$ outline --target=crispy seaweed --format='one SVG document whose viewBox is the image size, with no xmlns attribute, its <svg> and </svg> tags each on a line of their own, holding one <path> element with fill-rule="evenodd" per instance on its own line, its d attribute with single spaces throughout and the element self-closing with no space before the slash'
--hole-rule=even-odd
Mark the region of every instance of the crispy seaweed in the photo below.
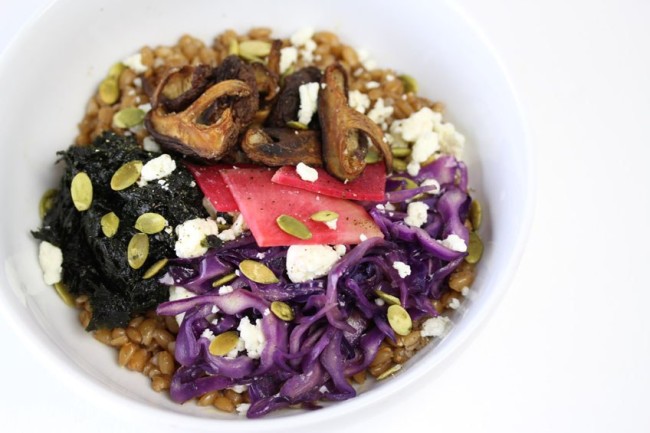
<svg viewBox="0 0 650 433">
<path fill-rule="evenodd" d="M 168 298 L 168 289 L 154 278 L 143 280 L 143 273 L 158 259 L 174 257 L 175 234 L 170 228 L 150 237 L 149 255 L 143 267 L 135 271 L 128 265 L 126 252 L 129 240 L 137 232 L 133 225 L 138 216 L 146 212 L 155 212 L 164 216 L 171 228 L 189 219 L 208 216 L 202 205 L 202 196 L 190 173 L 179 162 L 175 171 L 162 182 L 153 182 L 143 186 L 134 185 L 122 191 L 114 191 L 109 187 L 112 174 L 123 164 L 132 160 L 140 160 L 144 163 L 159 155 L 140 148 L 133 137 L 124 137 L 108 132 L 96 139 L 92 146 L 83 147 L 75 146 L 58 153 L 66 167 L 55 203 L 44 217 L 43 226 L 33 234 L 36 238 L 47 241 L 61 248 L 63 253 L 63 279 L 72 295 L 88 295 L 92 309 L 92 319 L 87 330 L 125 326 L 133 316 L 147 312 Z M 93 201 L 90 209 L 81 213 L 75 209 L 70 196 L 70 182 L 79 171 L 87 172 L 93 184 Z M 112 211 L 120 218 L 119 230 L 115 236 L 108 238 L 102 232 L 100 222 L 101 216 Z"/>
</svg>

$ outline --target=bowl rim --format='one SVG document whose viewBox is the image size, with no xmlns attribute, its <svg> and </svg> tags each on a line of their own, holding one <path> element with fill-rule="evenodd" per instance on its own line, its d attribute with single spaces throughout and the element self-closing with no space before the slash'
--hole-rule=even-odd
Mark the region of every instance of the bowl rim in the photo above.
<svg viewBox="0 0 650 433">
<path fill-rule="evenodd" d="M 523 106 L 514 86 L 511 76 L 498 52 L 475 21 L 465 11 L 461 6 L 450 0 L 442 0 L 451 11 L 467 24 L 468 30 L 476 36 L 478 43 L 485 48 L 507 87 L 522 138 L 521 149 L 525 164 L 524 171 L 525 195 L 521 222 L 516 242 L 504 269 L 500 270 L 493 284 L 493 291 L 471 322 L 467 324 L 463 334 L 452 341 L 444 339 L 439 343 L 431 357 L 440 358 L 439 362 L 417 363 L 409 366 L 409 374 L 398 376 L 384 383 L 382 392 L 361 393 L 354 398 L 329 406 L 327 410 L 295 412 L 289 416 L 269 417 L 257 420 L 242 419 L 215 419 L 172 411 L 128 397 L 116 398 L 116 392 L 95 380 L 88 380 L 85 374 L 81 374 L 77 364 L 63 362 L 63 356 L 51 356 L 52 349 L 40 343 L 28 327 L 21 326 L 22 318 L 5 303 L 0 301 L 0 314 L 29 350 L 40 359 L 49 359 L 43 365 L 71 390 L 80 393 L 89 393 L 108 410 L 123 413 L 127 412 L 141 418 L 154 419 L 167 424 L 192 429 L 206 430 L 221 426 L 244 432 L 258 431 L 262 423 L 266 432 L 287 428 L 286 420 L 291 419 L 291 428 L 302 427 L 327 420 L 337 419 L 387 398 L 410 385 L 427 374 L 437 376 L 477 338 L 482 329 L 504 297 L 515 276 L 530 235 L 535 213 L 537 191 L 536 168 L 534 161 L 535 148 Z M 20 41 L 54 5 L 65 0 L 49 0 L 40 6 L 13 36 L 0 53 L 0 60 L 12 56 L 17 49 Z M 3 268 L 0 273 L 5 274 Z"/>
</svg>

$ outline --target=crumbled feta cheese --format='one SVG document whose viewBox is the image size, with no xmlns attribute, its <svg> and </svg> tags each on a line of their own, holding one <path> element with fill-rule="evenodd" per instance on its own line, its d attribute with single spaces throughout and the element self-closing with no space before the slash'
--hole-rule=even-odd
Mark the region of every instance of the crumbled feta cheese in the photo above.
<svg viewBox="0 0 650 433">
<path fill-rule="evenodd" d="M 315 169 L 301 162 L 296 166 L 296 171 L 302 180 L 310 182 L 315 182 L 318 178 L 318 171 Z"/>
<path fill-rule="evenodd" d="M 360 234 L 359 238 L 361 242 L 363 242 L 367 240 L 368 239 L 366 235 L 362 233 L 363 234 Z"/>
<path fill-rule="evenodd" d="M 137 53 L 123 60 L 123 64 L 130 68 L 137 74 L 141 74 L 147 71 L 148 68 L 142 62 L 142 57 L 140 53 Z"/>
<path fill-rule="evenodd" d="M 323 385 L 319 388 L 319 392 L 325 394 L 323 393 L 327 393 L 329 391 L 327 387 L 324 385 Z"/>
<path fill-rule="evenodd" d="M 396 209 L 394 205 L 391 203 L 389 202 L 385 204 L 385 209 L 388 211 L 395 211 Z"/>
<path fill-rule="evenodd" d="M 288 248 L 286 259 L 286 267 L 289 278 L 292 282 L 297 283 L 309 281 L 326 275 L 343 254 L 341 254 L 341 250 L 327 245 L 293 245 Z"/>
<path fill-rule="evenodd" d="M 369 53 L 367 50 L 363 49 L 357 49 L 357 52 L 358 58 L 361 63 L 368 72 L 377 68 L 377 64 L 375 60 L 371 58 Z"/>
<path fill-rule="evenodd" d="M 380 87 L 380 83 L 376 81 L 370 81 L 366 83 L 366 88 L 370 90 L 373 89 L 379 88 Z"/>
<path fill-rule="evenodd" d="M 445 335 L 448 331 L 449 327 L 451 323 L 450 319 L 444 316 L 437 316 L 439 317 L 428 318 L 422 325 L 421 331 L 421 336 L 426 337 L 441 337 Z"/>
<path fill-rule="evenodd" d="M 286 73 L 297 60 L 298 56 L 298 52 L 297 48 L 293 47 L 285 47 L 280 50 L 280 73 L 282 74 Z"/>
<path fill-rule="evenodd" d="M 320 84 L 321 88 L 322 90 L 323 88 L 323 90 L 327 88 L 327 83 L 324 83 L 324 82 Z"/>
<path fill-rule="evenodd" d="M 459 308 L 460 306 L 460 301 L 456 298 L 452 297 L 449 302 L 448 305 L 448 307 L 455 310 Z"/>
<path fill-rule="evenodd" d="M 402 121 L 400 125 L 401 129 L 401 134 L 404 140 L 411 142 L 415 142 L 423 133 L 433 131 L 436 125 L 440 124 L 443 116 L 439 113 L 435 112 L 428 107 L 424 107 L 407 118 Z"/>
<path fill-rule="evenodd" d="M 387 74 L 385 77 L 386 81 L 390 82 L 395 80 L 395 76 L 391 74 Z"/>
<path fill-rule="evenodd" d="M 178 239 L 175 244 L 175 249 L 176 255 L 180 258 L 191 258 L 198 257 L 206 253 L 208 249 L 204 242 L 205 238 L 209 235 L 216 235 L 219 233 L 217 225 L 214 220 L 207 218 L 205 219 L 198 218 L 186 221 L 176 227 L 176 232 Z"/>
<path fill-rule="evenodd" d="M 267 254 L 263 252 L 260 252 L 256 253 L 256 258 L 260 260 L 264 259 L 266 255 Z"/>
<path fill-rule="evenodd" d="M 340 245 L 340 244 L 334 246 L 334 249 L 339 256 L 342 256 L 346 254 L 347 250 L 346 246 L 344 245 Z"/>
<path fill-rule="evenodd" d="M 371 120 L 381 126 L 393 113 L 394 109 L 392 106 L 386 106 L 383 98 L 379 98 L 375 103 L 373 107 L 368 113 L 367 115 Z"/>
<path fill-rule="evenodd" d="M 453 234 L 449 234 L 444 240 L 438 242 L 444 246 L 454 251 L 461 252 L 467 252 L 467 246 L 464 240 L 457 235 Z"/>
<path fill-rule="evenodd" d="M 201 337 L 208 339 L 210 341 L 214 340 L 215 338 L 215 336 L 213 332 L 209 329 L 206 329 L 202 332 Z"/>
<path fill-rule="evenodd" d="M 142 79 L 139 77 L 135 77 L 133 81 L 134 86 L 141 88 L 142 86 Z"/>
<path fill-rule="evenodd" d="M 62 277 L 62 266 L 63 258 L 61 249 L 46 241 L 42 241 L 39 246 L 39 263 L 42 271 L 45 284 L 51 285 L 60 282 Z"/>
<path fill-rule="evenodd" d="M 407 264 L 403 262 L 399 261 L 395 261 L 392 265 L 394 269 L 398 271 L 398 273 L 401 278 L 405 278 L 411 274 L 411 267 Z"/>
<path fill-rule="evenodd" d="M 239 416 L 244 416 L 248 413 L 247 412 L 251 405 L 250 403 L 240 403 L 236 405 L 236 410 Z"/>
<path fill-rule="evenodd" d="M 143 111 L 145 114 L 149 112 L 152 108 L 152 107 L 150 103 L 147 103 L 139 105 L 138 106 L 137 108 Z"/>
<path fill-rule="evenodd" d="M 431 186 L 435 187 L 431 190 L 426 192 L 428 193 L 426 194 L 435 195 L 439 195 L 441 191 L 441 187 L 438 181 L 434 179 L 425 179 L 420 185 L 420 187 L 427 187 Z"/>
<path fill-rule="evenodd" d="M 234 289 L 229 285 L 225 285 L 220 288 L 219 287 L 218 294 L 221 295 L 225 295 L 233 292 Z"/>
<path fill-rule="evenodd" d="M 230 241 L 235 239 L 243 233 L 248 228 L 245 222 L 242 214 L 238 214 L 235 219 L 231 227 L 223 231 L 217 235 L 220 240 L 225 242 Z"/>
<path fill-rule="evenodd" d="M 299 54 L 303 59 L 306 62 L 310 63 L 317 59 L 315 58 L 321 55 L 314 56 L 314 52 L 317 47 L 317 45 L 312 39 L 308 39 L 304 45 L 304 48 L 300 50 Z"/>
<path fill-rule="evenodd" d="M 462 156 L 466 139 L 463 135 L 456 131 L 454 124 L 448 123 L 441 124 L 436 127 L 436 130 L 440 137 L 440 144 L 441 150 L 445 153 L 453 155 L 460 159 Z"/>
<path fill-rule="evenodd" d="M 313 82 L 302 84 L 299 88 L 300 102 L 300 107 L 298 113 L 298 121 L 304 125 L 308 125 L 317 109 L 319 87 L 319 83 Z"/>
<path fill-rule="evenodd" d="M 469 293 L 470 288 L 466 286 L 461 289 L 461 294 L 465 297 L 467 297 Z"/>
<path fill-rule="evenodd" d="M 413 202 L 408 204 L 407 211 L 407 215 L 403 221 L 408 225 L 414 227 L 421 227 L 427 221 L 428 215 L 427 210 L 428 212 L 429 207 L 426 203 L 420 202 Z"/>
<path fill-rule="evenodd" d="M 139 186 L 145 186 L 148 182 L 164 178 L 170 175 L 176 168 L 176 162 L 167 154 L 163 154 L 149 161 L 142 167 L 140 179 L 138 183 Z"/>
<path fill-rule="evenodd" d="M 314 29 L 311 27 L 307 27 L 300 29 L 291 35 L 290 40 L 291 44 L 298 47 L 304 46 L 306 44 L 311 40 L 314 34 Z"/>
<path fill-rule="evenodd" d="M 171 285 L 169 289 L 169 301 L 175 301 L 184 299 L 188 299 L 197 295 L 181 286 L 175 286 Z M 185 313 L 181 313 L 177 315 L 174 317 L 179 325 L 182 323 Z"/>
<path fill-rule="evenodd" d="M 248 386 L 246 385 L 235 385 L 229 388 L 233 390 L 233 391 L 240 394 L 244 392 L 248 389 Z"/>
<path fill-rule="evenodd" d="M 369 97 L 365 94 L 357 90 L 353 90 L 348 93 L 348 102 L 350 107 L 363 114 L 367 111 L 370 106 L 371 102 Z"/>
<path fill-rule="evenodd" d="M 262 331 L 262 320 L 257 320 L 255 324 L 251 324 L 249 317 L 243 317 L 240 322 L 237 329 L 240 334 L 240 339 L 243 341 L 248 357 L 255 359 L 259 359 L 264 348 L 266 341 L 265 337 Z"/>
<path fill-rule="evenodd" d="M 408 174 L 411 176 L 417 176 L 419 173 L 421 167 L 419 162 L 415 161 L 416 160 L 411 160 L 407 165 L 406 169 Z"/>
<path fill-rule="evenodd" d="M 226 219 L 220 216 L 216 218 L 217 225 L 218 224 L 226 225 L 227 223 Z M 216 213 L 216 210 L 215 211 Z"/>
<path fill-rule="evenodd" d="M 332 230 L 336 230 L 337 228 L 338 217 L 334 219 L 326 222 L 324 223 Z"/>
<path fill-rule="evenodd" d="M 426 131 L 420 135 L 415 142 L 412 148 L 411 159 L 419 163 L 422 163 L 431 157 L 434 153 L 440 149 L 440 147 L 437 133 L 432 131 Z"/>
<path fill-rule="evenodd" d="M 382 204 L 377 204 L 376 206 L 376 210 L 377 209 L 381 211 L 385 211 L 385 206 Z"/>
<path fill-rule="evenodd" d="M 245 346 L 244 341 L 240 338 L 239 338 L 235 347 L 229 352 L 224 357 L 232 359 L 237 357 L 239 353 L 245 350 Z"/>
<path fill-rule="evenodd" d="M 385 301 L 383 299 L 379 298 L 375 298 L 374 302 L 377 306 L 381 307 L 385 305 Z"/>
<path fill-rule="evenodd" d="M 158 152 L 162 151 L 160 145 L 150 136 L 148 136 L 143 139 L 143 149 L 149 152 Z"/>
</svg>

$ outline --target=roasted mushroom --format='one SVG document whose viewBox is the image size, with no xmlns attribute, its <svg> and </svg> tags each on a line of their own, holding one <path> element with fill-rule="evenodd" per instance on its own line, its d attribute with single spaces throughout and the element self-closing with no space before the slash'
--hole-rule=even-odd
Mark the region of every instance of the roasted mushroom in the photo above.
<svg viewBox="0 0 650 433">
<path fill-rule="evenodd" d="M 204 160 L 214 161 L 220 159 L 236 146 L 239 135 L 252 121 L 258 106 L 257 93 L 245 82 L 238 80 L 226 80 L 213 85 L 185 109 L 179 112 L 168 112 L 160 102 L 160 93 L 165 87 L 168 76 L 162 79 L 155 93 L 154 106 L 145 119 L 145 126 L 156 141 L 164 147 Z"/>
<path fill-rule="evenodd" d="M 366 166 L 365 159 L 368 148 L 368 139 L 383 153 L 388 172 L 392 166 L 392 157 L 389 146 L 384 140 L 384 135 L 380 127 L 366 116 L 349 107 L 347 96 L 347 79 L 346 72 L 340 64 L 333 64 L 326 69 L 323 78 L 318 101 L 318 114 L 322 131 L 323 163 L 328 173 L 342 181 L 352 180 L 359 176 Z"/>
<path fill-rule="evenodd" d="M 251 127 L 246 131 L 241 144 L 243 150 L 248 158 L 255 162 L 270 166 L 296 165 L 301 162 L 313 166 L 322 166 L 321 146 L 318 132 L 309 130 L 297 131 L 285 128 L 263 128 Z"/>
<path fill-rule="evenodd" d="M 289 122 L 297 120 L 300 106 L 300 98 L 299 89 L 301 85 L 313 82 L 320 82 L 322 74 L 318 68 L 314 67 L 307 67 L 285 77 L 284 84 L 268 117 L 266 125 L 270 127 L 285 128 Z M 314 127 L 311 129 L 316 129 L 317 121 L 317 117 L 314 116 L 311 123 Z"/>
<path fill-rule="evenodd" d="M 164 80 L 164 84 L 155 95 L 157 99 L 153 104 L 161 104 L 167 112 L 176 112 L 184 110 L 202 94 L 212 83 L 211 77 L 212 73 L 212 67 L 205 65 L 194 66 L 185 66 L 181 68 L 175 68 L 170 71 Z"/>
</svg>

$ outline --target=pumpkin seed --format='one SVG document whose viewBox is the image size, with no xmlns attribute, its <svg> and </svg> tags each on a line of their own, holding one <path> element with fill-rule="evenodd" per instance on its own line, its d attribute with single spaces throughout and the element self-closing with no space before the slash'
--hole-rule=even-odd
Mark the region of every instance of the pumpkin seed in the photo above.
<svg viewBox="0 0 650 433">
<path fill-rule="evenodd" d="M 260 58 L 265 57 L 269 55 L 271 50 L 271 43 L 269 42 L 257 40 L 249 40 L 247 41 L 243 41 L 239 43 L 239 55 L 245 58 L 254 57 Z"/>
<path fill-rule="evenodd" d="M 379 162 L 382 158 L 379 152 L 373 147 L 369 148 L 367 153 L 365 157 L 365 161 L 367 164 L 371 164 Z"/>
<path fill-rule="evenodd" d="M 113 212 L 111 212 L 106 214 L 101 218 L 100 222 L 102 231 L 106 237 L 110 238 L 114 236 L 117 232 L 119 227 L 120 220 L 118 216 Z"/>
<path fill-rule="evenodd" d="M 84 172 L 79 172 L 73 177 L 71 184 L 71 197 L 74 205 L 77 210 L 82 211 L 89 209 L 92 203 L 93 195 L 93 185 L 88 175 Z"/>
<path fill-rule="evenodd" d="M 401 364 L 395 364 L 376 378 L 376 380 L 382 380 L 392 375 L 398 371 L 401 370 L 402 366 Z"/>
<path fill-rule="evenodd" d="M 262 263 L 251 260 L 243 260 L 239 265 L 239 269 L 242 273 L 245 276 L 252 281 L 262 284 L 269 284 L 276 283 L 279 281 L 271 269 L 270 269 Z"/>
<path fill-rule="evenodd" d="M 312 234 L 308 228 L 301 222 L 293 217 L 283 214 L 276 219 L 276 223 L 282 230 L 288 234 L 300 239 L 305 240 L 312 238 Z"/>
<path fill-rule="evenodd" d="M 469 218 L 473 228 L 475 231 L 479 229 L 482 221 L 482 209 L 481 205 L 479 201 L 475 199 L 473 199 L 470 206 Z"/>
<path fill-rule="evenodd" d="M 99 96 L 102 102 L 108 105 L 112 105 L 119 99 L 120 93 L 118 82 L 117 78 L 108 77 L 101 82 L 99 88 Z"/>
<path fill-rule="evenodd" d="M 168 262 L 168 258 L 163 258 L 154 263 L 152 266 L 147 269 L 143 275 L 142 279 L 149 279 L 153 277 L 157 274 L 165 267 Z"/>
<path fill-rule="evenodd" d="M 63 302 L 67 305 L 71 307 L 75 306 L 75 297 L 69 292 L 66 284 L 62 282 L 58 282 L 54 284 L 54 288 L 57 293 Z"/>
<path fill-rule="evenodd" d="M 410 178 L 398 176 L 396 177 L 391 177 L 389 180 L 402 182 L 401 186 L 396 189 L 398 190 L 409 190 L 413 189 L 418 188 L 418 184 Z"/>
<path fill-rule="evenodd" d="M 121 166 L 113 175 L 111 179 L 111 189 L 118 191 L 124 190 L 134 184 L 140 176 L 143 164 L 140 160 L 133 160 Z"/>
<path fill-rule="evenodd" d="M 394 296 L 380 290 L 375 290 L 376 295 L 387 303 L 391 305 L 401 305 L 400 299 Z"/>
<path fill-rule="evenodd" d="M 212 283 L 212 287 L 218 287 L 223 285 L 235 279 L 238 276 L 234 273 L 232 273 L 224 276 L 218 279 Z"/>
<path fill-rule="evenodd" d="M 390 149 L 393 156 L 399 158 L 403 158 L 407 157 L 411 155 L 411 149 L 407 147 L 394 147 Z"/>
<path fill-rule="evenodd" d="M 387 311 L 387 317 L 390 325 L 393 330 L 399 335 L 406 336 L 411 332 L 412 328 L 412 321 L 410 316 L 406 310 L 402 306 L 398 305 L 390 305 Z"/>
<path fill-rule="evenodd" d="M 398 172 L 403 172 L 405 171 L 407 167 L 407 162 L 402 159 L 397 158 L 393 158 L 392 166 L 393 170 L 397 171 Z"/>
<path fill-rule="evenodd" d="M 310 217 L 313 221 L 322 222 L 327 222 L 335 220 L 339 218 L 339 214 L 333 211 L 326 210 L 322 210 L 315 213 Z"/>
<path fill-rule="evenodd" d="M 134 269 L 140 269 L 144 264 L 148 256 L 149 250 L 149 239 L 147 235 L 143 233 L 136 233 L 131 239 L 127 248 L 127 257 L 130 267 Z"/>
<path fill-rule="evenodd" d="M 57 194 L 58 194 L 58 190 L 54 189 L 48 189 L 43 195 L 39 203 L 39 213 L 40 219 L 43 219 L 49 210 L 51 209 L 55 202 Z"/>
<path fill-rule="evenodd" d="M 138 217 L 135 223 L 134 227 L 138 230 L 144 233 L 149 234 L 155 234 L 160 232 L 166 227 L 168 223 L 166 219 L 161 215 L 157 213 L 144 213 Z"/>
<path fill-rule="evenodd" d="M 308 128 L 308 126 L 298 121 L 289 121 L 286 123 L 287 127 L 298 130 L 307 130 Z"/>
<path fill-rule="evenodd" d="M 232 39 L 229 44 L 229 50 L 228 54 L 231 55 L 239 55 L 239 44 L 237 39 Z"/>
<path fill-rule="evenodd" d="M 409 75 L 405 74 L 403 74 L 398 77 L 402 83 L 404 88 L 405 93 L 417 93 L 418 89 L 418 84 L 416 79 Z"/>
<path fill-rule="evenodd" d="M 144 111 L 138 108 L 132 107 L 128 107 L 121 110 L 114 114 L 113 119 L 113 125 L 118 128 L 127 129 L 138 125 L 142 123 L 144 119 L 145 115 Z"/>
<path fill-rule="evenodd" d="M 126 68 L 126 67 L 123 63 L 119 62 L 110 67 L 108 72 L 107 77 L 116 79 L 116 81 L 120 77 L 122 73 Z"/>
<path fill-rule="evenodd" d="M 468 253 L 466 257 L 465 256 L 465 261 L 471 264 L 479 262 L 482 256 L 484 248 L 483 244 L 480 238 L 476 232 L 472 231 L 469 235 Z"/>
<path fill-rule="evenodd" d="M 228 331 L 223 333 L 216 336 L 212 341 L 209 346 L 209 351 L 212 355 L 217 356 L 224 356 L 237 347 L 237 344 L 239 340 L 239 334 L 235 331 Z"/>
<path fill-rule="evenodd" d="M 294 319 L 294 315 L 293 311 L 289 305 L 283 302 L 279 301 L 273 301 L 270 307 L 271 311 L 279 318 L 284 321 L 290 321 Z"/>
</svg>

